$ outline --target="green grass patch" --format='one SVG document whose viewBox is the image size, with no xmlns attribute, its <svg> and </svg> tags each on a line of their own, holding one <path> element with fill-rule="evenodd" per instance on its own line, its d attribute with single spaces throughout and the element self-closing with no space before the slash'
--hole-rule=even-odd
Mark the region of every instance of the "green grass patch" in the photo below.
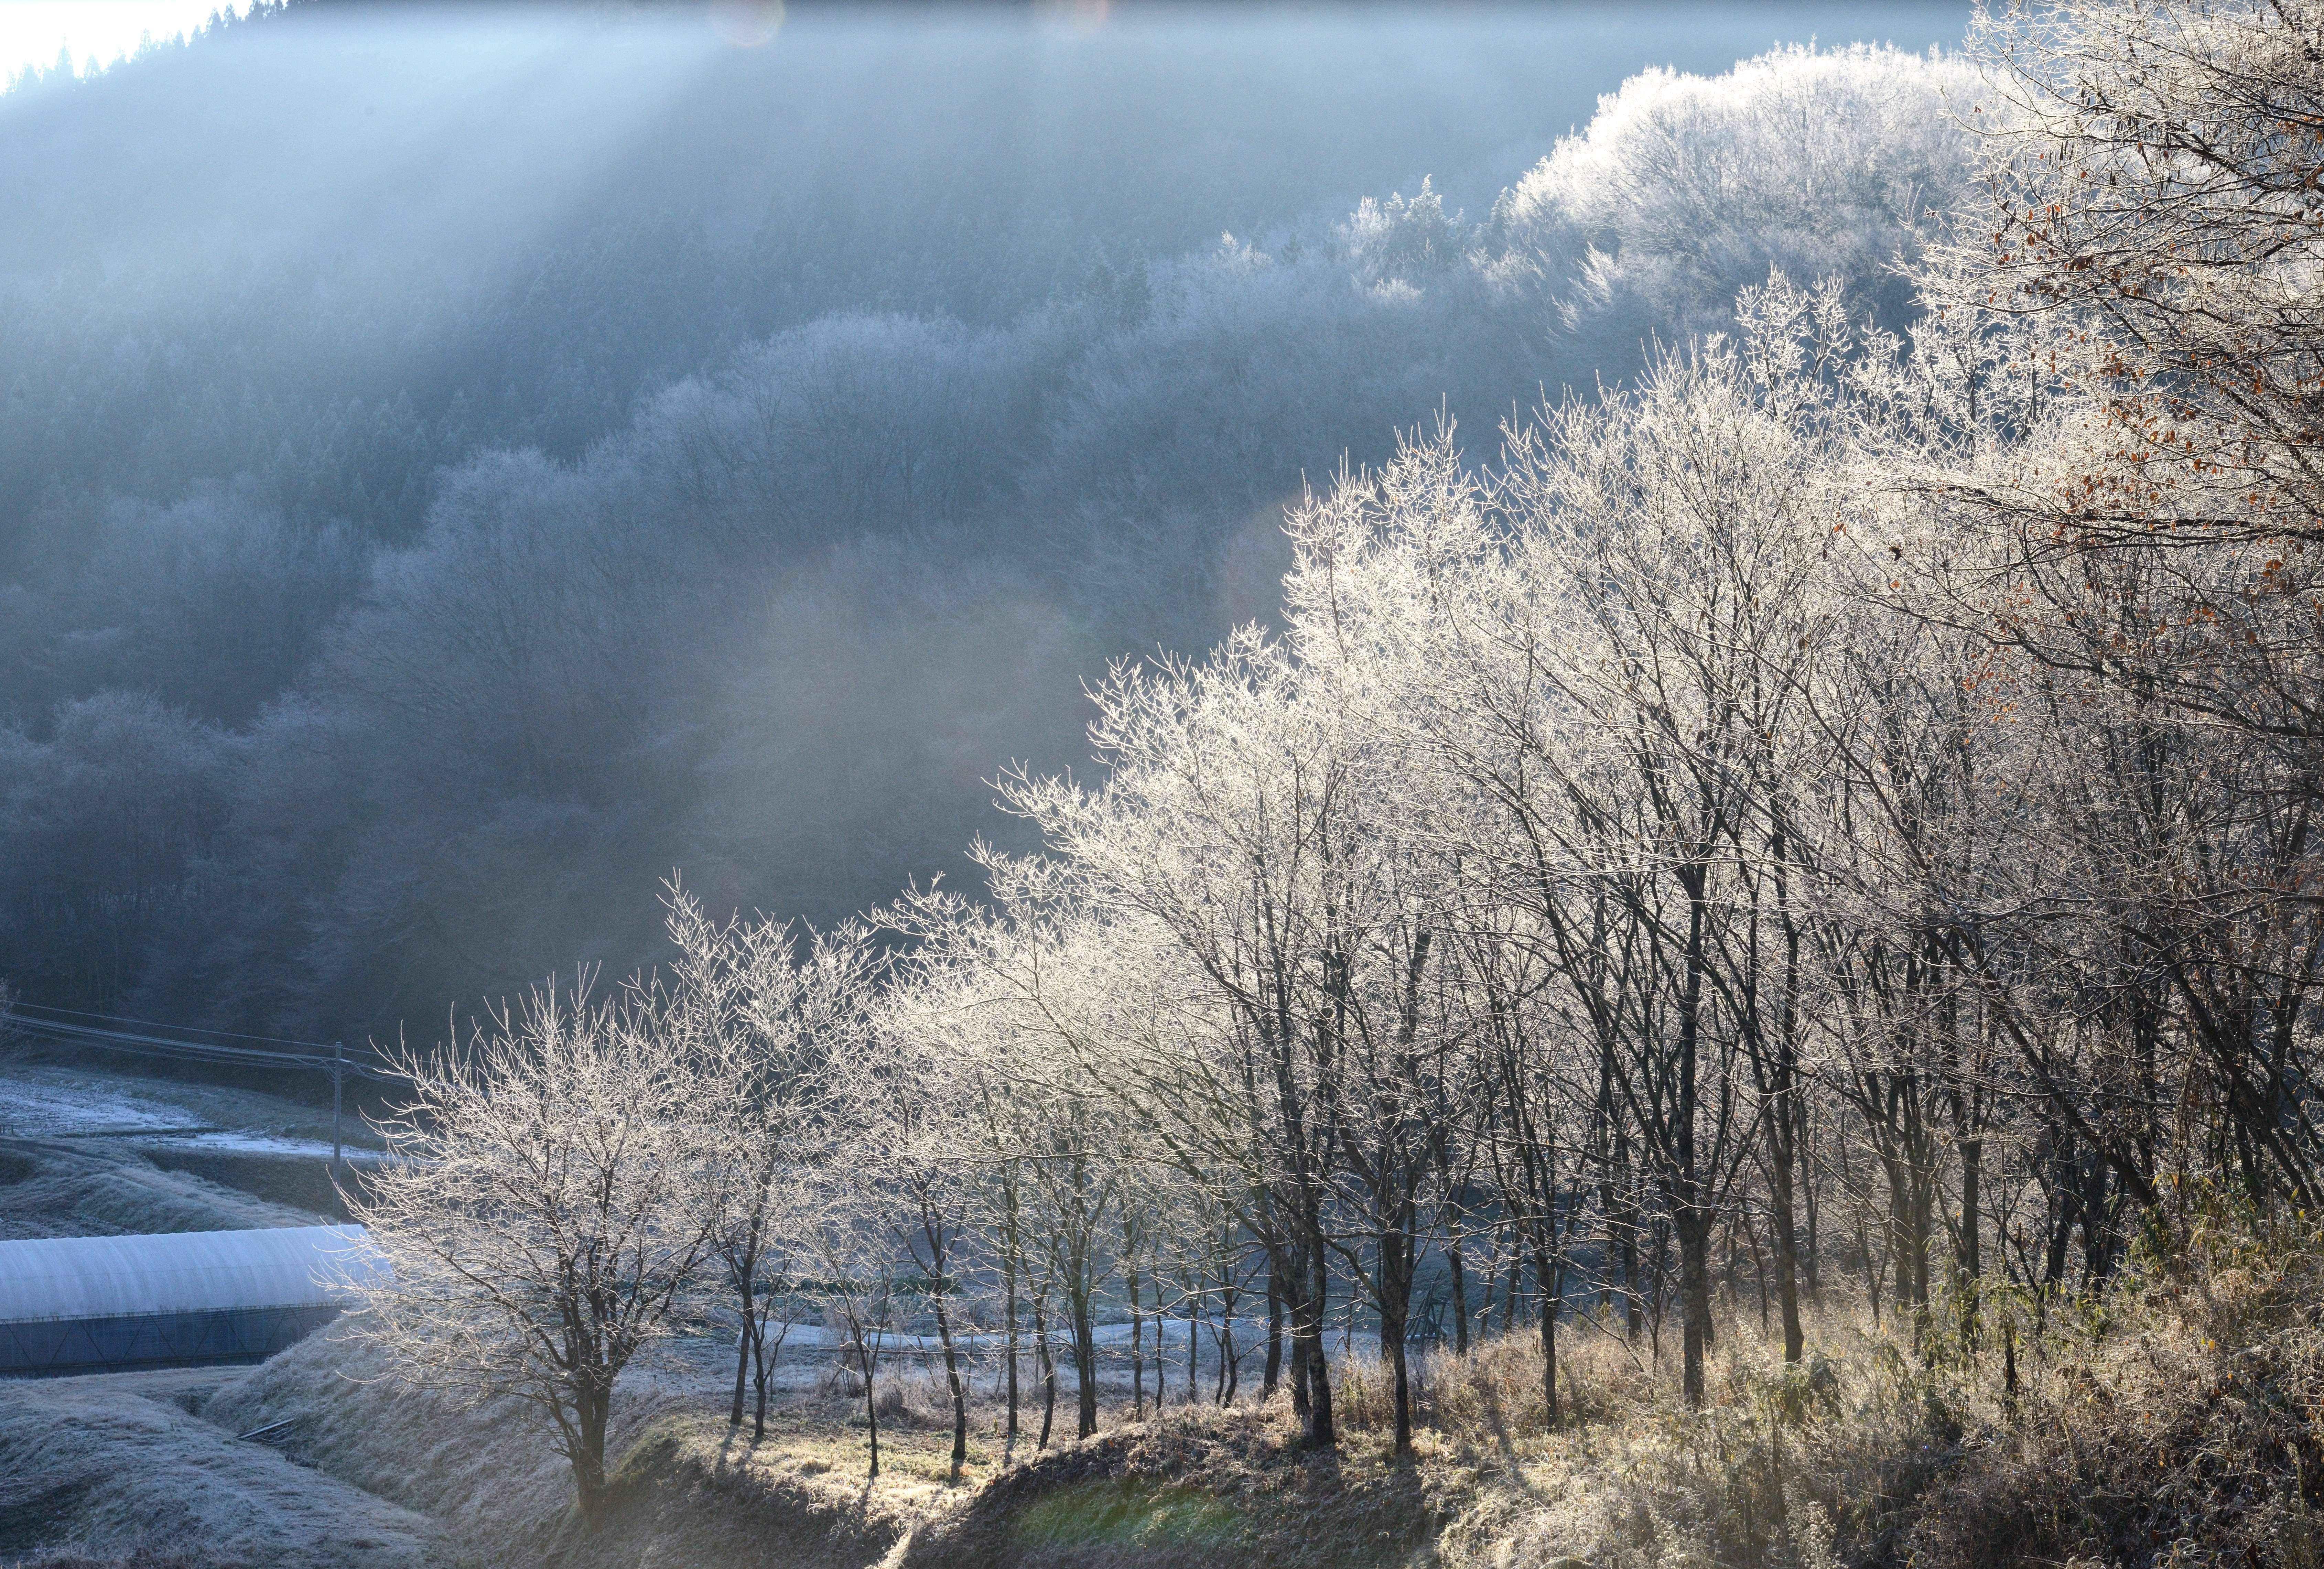
<svg viewBox="0 0 2324 1569">
<path fill-rule="evenodd" d="M 1127 1479 L 1099 1479 L 1067 1486 L 1037 1500 L 1016 1523 L 1012 1534 L 1023 1545 L 1046 1548 L 1219 1548 L 1246 1536 L 1241 1512 L 1231 1503 L 1201 1488 L 1185 1485 L 1156 1485 Z"/>
</svg>

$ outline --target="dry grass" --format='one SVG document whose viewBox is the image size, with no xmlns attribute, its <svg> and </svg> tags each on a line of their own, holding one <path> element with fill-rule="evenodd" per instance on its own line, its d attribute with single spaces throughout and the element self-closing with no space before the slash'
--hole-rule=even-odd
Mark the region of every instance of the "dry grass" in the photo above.
<svg viewBox="0 0 2324 1569">
<path fill-rule="evenodd" d="M 2036 1315 L 2023 1302 L 2001 1306 L 2032 1338 L 2024 1389 L 2015 1400 L 1999 1398 L 1987 1373 L 1979 1390 L 1992 1412 L 1966 1458 L 1934 1491 L 1908 1541 L 1913 1564 L 1932 1569 L 2075 1562 L 2145 1569 L 2204 1564 L 2311 1569 L 2324 1564 L 2324 1233 L 2305 1221 L 2264 1227 L 2216 1213 L 2192 1215 L 2165 1250 L 2099 1300 Z"/>
<path fill-rule="evenodd" d="M 1591 1324 L 1568 1324 L 1560 1335 L 1560 1424 L 1549 1427 L 1538 1337 L 1532 1330 L 1484 1341 L 1463 1358 L 1439 1352 L 1416 1366 L 1415 1402 L 1421 1465 L 1453 1506 L 1437 1546 L 1439 1563 L 1497 1567 L 1575 1564 L 1642 1569 L 1701 1565 L 1821 1568 L 1841 1562 L 1878 1562 L 1889 1556 L 1915 1499 L 1954 1452 L 1959 1422 L 1885 1336 L 1869 1336 L 1850 1315 L 1824 1318 L 1804 1363 L 1791 1369 L 1756 1325 L 1728 1318 L 1710 1362 L 1706 1405 L 1692 1410 L 1680 1400 L 1674 1357 L 1656 1367 Z M 1380 1435 L 1391 1424 L 1388 1374 L 1374 1359 L 1342 1359 L 1340 1409 L 1349 1427 Z"/>
<path fill-rule="evenodd" d="M 1529 1334 L 1486 1343 L 1467 1359 L 1434 1358 L 1419 1371 L 1423 1461 L 1461 1506 L 1436 1546 L 1445 1565 L 1825 1569 L 1839 1564 L 1920 1569 L 2178 1569 L 2199 1564 L 2266 1569 L 2324 1569 L 2324 1232 L 2304 1223 L 2261 1229 L 2240 1218 L 2196 1214 L 2096 1301 L 2043 1301 L 1990 1287 L 1939 1302 L 1918 1329 L 1840 1308 L 1812 1320 L 1807 1361 L 1791 1369 L 1752 1322 L 1723 1321 L 1704 1407 L 1692 1411 L 1677 1399 L 1674 1368 L 1641 1367 L 1609 1338 L 1569 1334 L 1561 1348 L 1563 1425 L 1546 1432 L 1537 1343 Z M 1342 1410 L 1350 1424 L 1377 1434 L 1388 1421 L 1384 1370 L 1360 1360 L 1343 1368 Z"/>
<path fill-rule="evenodd" d="M 867 1484 L 862 1398 L 846 1375 L 796 1363 L 761 1443 L 724 1425 L 721 1352 L 626 1381 L 613 1433 L 618 1503 L 605 1534 L 585 1540 L 572 1520 L 570 1479 L 532 1411 L 508 1406 L 466 1408 L 387 1379 L 367 1349 L 327 1332 L 223 1387 L 199 1410 L 230 1432 L 294 1416 L 287 1455 L 431 1518 L 428 1551 L 443 1563 L 672 1564 L 865 1569 L 875 1564 L 997 1569 L 1840 1569 L 2324 1567 L 2324 1235 L 2204 1220 L 2094 1303 L 2037 1302 L 1987 1288 L 1972 1322 L 1964 1300 L 1939 1304 L 1919 1333 L 1838 1306 L 1811 1321 L 1808 1361 L 1788 1369 L 1753 1318 L 1722 1317 L 1703 1408 L 1679 1400 L 1674 1361 L 1641 1362 L 1617 1338 L 1570 1324 L 1561 1338 L 1561 1425 L 1547 1426 L 1536 1338 L 1528 1331 L 1416 1365 L 1417 1454 L 1390 1455 L 1386 1371 L 1362 1354 L 1334 1357 L 1343 1444 L 1336 1455 L 1306 1451 L 1284 1400 L 1228 1411 L 1180 1406 L 1156 1421 L 1128 1424 L 1111 1389 L 1099 1436 L 1032 1454 L 1033 1410 L 1014 1464 L 1004 1463 L 998 1407 L 975 1405 L 965 1476 L 949 1481 L 950 1412 L 939 1376 L 900 1361 L 881 1374 L 882 1478 Z M 0 1539 L 0 1555 L 72 1543 Z M 2003 1346 L 2013 1347 L 2020 1388 L 2007 1389 Z M 128 1537 L 89 1538 L 88 1547 L 127 1551 Z"/>
<path fill-rule="evenodd" d="M 164 1565 L 191 1553 L 198 1563 L 308 1565 L 315 1569 L 419 1569 L 425 1560 L 426 1519 L 327 1476 L 300 1468 L 262 1443 L 240 1443 L 186 1410 L 202 1388 L 196 1374 L 165 1373 L 0 1382 L 0 1564 L 17 1556 L 58 1566 L 87 1559 Z"/>
<path fill-rule="evenodd" d="M 1450 1456 L 1466 1471 L 1468 1504 L 1440 1544 L 1444 1563 L 1511 1566 L 1585 1563 L 1611 1569 L 1687 1569 L 1714 1565 L 1821 1568 L 1840 1562 L 1884 1563 L 1917 1497 L 1952 1452 L 1955 1424 L 1911 1376 L 1892 1378 L 1893 1358 L 1837 1354 L 1828 1343 L 1798 1368 L 1785 1369 L 1776 1350 L 1729 1328 L 1702 1408 L 1687 1408 L 1674 1389 L 1622 1360 L 1600 1386 L 1577 1368 L 1572 1415 L 1556 1430 L 1506 1438 L 1497 1431 L 1465 1430 L 1449 1436 Z"/>
<path fill-rule="evenodd" d="M 0 1238 L 170 1232 L 316 1224 L 321 1217 L 307 1211 L 262 1199 L 189 1172 L 160 1169 L 132 1149 L 95 1141 L 84 1144 L 26 1140 L 0 1143 Z"/>
</svg>

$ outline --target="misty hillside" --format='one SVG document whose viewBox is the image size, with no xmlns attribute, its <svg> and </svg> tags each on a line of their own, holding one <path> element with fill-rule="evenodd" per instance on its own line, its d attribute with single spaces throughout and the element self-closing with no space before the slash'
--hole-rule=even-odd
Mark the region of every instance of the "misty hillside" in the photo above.
<svg viewBox="0 0 2324 1569">
<path fill-rule="evenodd" d="M 1960 195 L 1969 155 L 1941 102 L 1964 69 L 1921 51 L 1959 39 L 1966 6 L 1574 7 L 1466 14 L 1120 11 L 1100 26 L 1010 10 L 795 13 L 770 42 L 736 48 L 689 8 L 638 13 L 290 5 L 82 78 L 28 76 L 0 98 L 0 964 L 32 1000 L 233 1028 L 362 1037 L 592 959 L 622 971 L 656 955 L 654 884 L 676 867 L 708 902 L 833 918 L 938 873 L 957 881 L 972 838 L 1011 835 L 984 782 L 1013 759 L 1058 768 L 1085 760 L 1084 686 L 1119 656 L 1202 648 L 1277 605 L 1285 503 L 1444 413 L 1483 456 L 1511 411 L 1629 374 L 1647 341 L 1718 329 L 1767 269 L 1841 281 L 1857 311 L 1901 326 L 1920 218 Z"/>
</svg>

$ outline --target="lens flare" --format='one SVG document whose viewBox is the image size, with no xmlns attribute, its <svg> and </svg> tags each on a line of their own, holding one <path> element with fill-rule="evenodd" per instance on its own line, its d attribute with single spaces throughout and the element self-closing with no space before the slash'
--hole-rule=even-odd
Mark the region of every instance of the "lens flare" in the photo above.
<svg viewBox="0 0 2324 1569">
<path fill-rule="evenodd" d="M 758 47 L 771 41 L 783 24 L 786 11 L 782 0 L 714 0 L 708 10 L 712 28 L 727 44 L 743 48 Z"/>
<path fill-rule="evenodd" d="M 1049 31 L 1071 35 L 1086 36 L 1099 32 L 1110 19 L 1111 0 L 1044 0 L 1034 8 L 1036 14 Z"/>
</svg>

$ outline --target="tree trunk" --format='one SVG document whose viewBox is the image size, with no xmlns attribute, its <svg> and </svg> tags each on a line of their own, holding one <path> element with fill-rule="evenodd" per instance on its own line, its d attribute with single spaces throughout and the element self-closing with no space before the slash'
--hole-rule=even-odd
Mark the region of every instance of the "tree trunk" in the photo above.
<svg viewBox="0 0 2324 1569">
<path fill-rule="evenodd" d="M 1683 1302 L 1683 1395 L 1689 1405 L 1701 1406 L 1705 1392 L 1705 1356 L 1710 1341 L 1708 1217 L 1696 1211 L 1690 1195 L 1687 1210 L 1677 1220 Z"/>
<path fill-rule="evenodd" d="M 1133 1381 L 1133 1418 L 1143 1418 L 1144 1388 L 1141 1282 L 1135 1263 L 1127 1266 L 1127 1292 L 1130 1311 L 1132 1332 L 1130 1359 Z"/>
<path fill-rule="evenodd" d="M 1186 1371 L 1186 1405 L 1191 1407 L 1198 1403 L 1197 1383 L 1199 1335 L 1202 1324 L 1203 1294 L 1199 1288 L 1190 1288 L 1188 1297 L 1188 1360 Z"/>
<path fill-rule="evenodd" d="M 765 1319 L 761 1316 L 756 1322 L 753 1338 L 753 1375 L 755 1396 L 753 1424 L 753 1444 L 764 1438 L 767 1403 L 774 1357 L 779 1353 L 780 1336 L 770 1352 L 767 1342 Z"/>
<path fill-rule="evenodd" d="M 1018 1279 L 1013 1252 L 1004 1245 L 1003 1262 L 1006 1324 L 1005 1334 L 1007 1407 L 1005 1424 L 1004 1460 L 1011 1460 L 1019 1432 L 1019 1370 Z"/>
<path fill-rule="evenodd" d="M 1411 1453 L 1413 1429 L 1406 1343 L 1412 1288 L 1414 1243 L 1408 1233 L 1383 1233 L 1379 1241 L 1379 1344 L 1393 1373 L 1393 1452 L 1400 1456 Z"/>
<path fill-rule="evenodd" d="M 1090 1296 L 1078 1290 L 1069 1293 L 1070 1330 L 1077 1378 L 1077 1437 L 1086 1439 L 1098 1431 L 1098 1397 L 1093 1315 Z"/>
<path fill-rule="evenodd" d="M 1036 1288 L 1033 1300 L 1033 1326 L 1038 1370 L 1043 1380 L 1044 1391 L 1043 1419 L 1036 1449 L 1046 1450 L 1053 1427 L 1056 1387 L 1056 1366 L 1047 1324 L 1045 1291 Z"/>
<path fill-rule="evenodd" d="M 1294 1413 L 1312 1435 L 1314 1415 L 1310 1384 L 1310 1369 L 1307 1354 L 1308 1337 L 1305 1328 L 1305 1298 L 1308 1276 L 1304 1250 L 1296 1263 L 1286 1306 L 1289 1320 Z"/>
<path fill-rule="evenodd" d="M 1166 1324 L 1164 1294 L 1161 1279 L 1157 1277 L 1154 1282 L 1156 1293 L 1152 1314 L 1155 1328 L 1152 1375 L 1157 1417 L 1161 1412 L 1167 1400 L 1167 1384 L 1165 1353 Z"/>
<path fill-rule="evenodd" d="M 859 1359 L 864 1374 L 870 1453 L 868 1480 L 876 1481 L 880 1473 L 879 1433 L 874 1379 L 875 1362 L 867 1334 L 859 1332 L 857 1338 Z"/>
<path fill-rule="evenodd" d="M 576 1487 L 576 1500 L 585 1531 L 593 1535 L 604 1527 L 606 1499 L 605 1451 L 611 1390 L 586 1381 L 574 1392 L 574 1448 L 569 1459 Z"/>
<path fill-rule="evenodd" d="M 967 1418 L 965 1389 L 943 1295 L 940 1289 L 936 1297 L 935 1312 L 954 1408 L 954 1438 L 950 1462 L 950 1482 L 955 1486 L 959 1482 L 965 1462 Z"/>
<path fill-rule="evenodd" d="M 1623 1202 L 1625 1219 L 1621 1227 L 1620 1253 L 1624 1284 L 1627 1340 L 1635 1348 L 1642 1334 L 1644 1306 L 1640 1288 L 1636 1207 L 1626 1195 Z"/>
<path fill-rule="evenodd" d="M 1307 1439 L 1314 1447 L 1328 1450 L 1336 1447 L 1336 1434 L 1329 1375 L 1323 1340 L 1328 1303 L 1329 1267 L 1324 1248 L 1319 1234 L 1311 1241 L 1311 1283 L 1306 1307 L 1307 1372 L 1310 1408 Z M 1320 1223 L 1314 1229 L 1320 1234 Z"/>
<path fill-rule="evenodd" d="M 1704 1360 L 1711 1331 L 1708 1253 L 1711 1217 L 1696 1162 L 1695 1121 L 1699 1102 L 1698 1058 L 1707 912 L 1702 885 L 1706 873 L 1697 868 L 1689 881 L 1690 909 L 1684 977 L 1680 1001 L 1676 1102 L 1674 1111 L 1674 1215 L 1681 1253 L 1683 1327 L 1683 1394 L 1689 1406 L 1701 1406 L 1704 1397 Z"/>
<path fill-rule="evenodd" d="M 1820 1211 L 1816 1177 L 1817 1164 L 1810 1160 L 1797 1174 L 1799 1197 L 1804 1202 L 1805 1238 L 1803 1263 L 1808 1297 L 1821 1305 L 1819 1229 Z M 1807 1096 L 1799 1097 L 1797 1132 L 1794 1137 L 1794 1149 L 1812 1149 L 1809 1139 Z"/>
<path fill-rule="evenodd" d="M 1796 1200 L 1799 998 L 1801 939 L 1785 884 L 1779 872 L 1775 879 L 1785 944 L 1785 987 L 1774 1067 L 1774 1095 L 1767 1124 L 1771 1182 L 1773 1246 L 1787 1363 L 1799 1363 L 1803 1358 L 1803 1335 L 1799 1312 Z M 1779 833 L 1772 848 L 1778 867 L 1788 858 L 1785 841 Z"/>
<path fill-rule="evenodd" d="M 751 1293 L 746 1285 L 741 1292 L 742 1313 L 742 1326 L 738 1338 L 738 1361 L 729 1417 L 729 1428 L 739 1426 L 742 1419 L 748 1375 L 754 1360 L 754 1345 L 756 1321 Z"/>
<path fill-rule="evenodd" d="M 1283 1356 L 1283 1313 L 1282 1294 L 1277 1278 L 1275 1263 L 1270 1256 L 1267 1286 L 1268 1318 L 1268 1334 L 1261 1396 L 1262 1402 L 1271 1398 L 1279 1386 Z"/>
<path fill-rule="evenodd" d="M 1454 1347 L 1456 1357 L 1465 1358 L 1469 1349 L 1468 1309 L 1463 1254 L 1456 1232 L 1455 1238 L 1447 1248 L 1448 1267 L 1451 1273 L 1452 1306 L 1454 1329 Z"/>
<path fill-rule="evenodd" d="M 1972 1138 L 1960 1140 L 1962 1202 L 1960 1260 L 1965 1295 L 1963 1324 L 1969 1348 L 1974 1351 L 1979 1339 L 1981 1259 L 1978 1212 L 1980 1202 L 1982 1140 Z"/>
<path fill-rule="evenodd" d="M 1540 1326 L 1546 1425 L 1553 1429 L 1560 1425 L 1561 1409 L 1557 1388 L 1557 1353 L 1556 1334 L 1559 1304 L 1545 1291 Z M 1545 1279 L 1549 1278 L 1550 1265 L 1545 1256 L 1536 1259 L 1536 1272 Z"/>
<path fill-rule="evenodd" d="M 1776 1176 L 1773 1184 L 1772 1245 L 1775 1257 L 1777 1297 L 1783 1327 L 1786 1363 L 1799 1363 L 1803 1358 L 1804 1335 L 1800 1314 L 1798 1248 L 1795 1219 L 1793 1152 L 1788 1136 L 1781 1141 L 1781 1153 L 1774 1162 Z M 1780 1114 L 1789 1115 L 1787 1107 Z"/>
<path fill-rule="evenodd" d="M 1754 1274 L 1759 1303 L 1762 1335 L 1767 1333 L 1771 1312 L 1771 1294 L 1767 1257 L 1761 1247 L 1755 1226 L 1747 1209 L 1739 1219 L 1744 1248 L 1754 1266 Z M 1739 1284 L 1732 1287 L 1739 1302 Z"/>
</svg>

